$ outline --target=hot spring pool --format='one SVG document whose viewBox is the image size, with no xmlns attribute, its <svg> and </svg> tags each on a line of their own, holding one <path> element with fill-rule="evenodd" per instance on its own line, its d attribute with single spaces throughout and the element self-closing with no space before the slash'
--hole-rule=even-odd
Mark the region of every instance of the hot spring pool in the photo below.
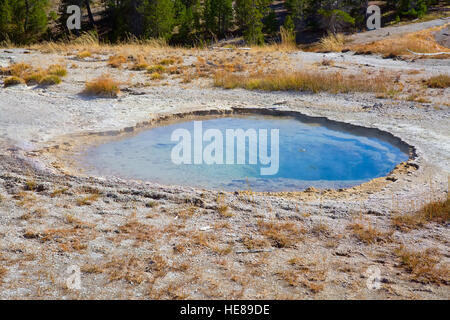
<svg viewBox="0 0 450 320">
<path fill-rule="evenodd" d="M 385 135 L 373 129 L 366 129 L 332 122 L 308 120 L 285 116 L 246 115 L 215 118 L 206 118 L 202 120 L 171 123 L 143 131 L 130 137 L 89 148 L 82 153 L 80 161 L 85 169 L 92 174 L 111 175 L 129 179 L 145 180 L 167 185 L 179 185 L 228 191 L 244 190 L 265 191 L 289 191 L 302 190 L 308 187 L 325 188 L 344 188 L 354 186 L 378 177 L 386 176 L 399 163 L 409 159 L 408 147 L 389 135 Z"/>
</svg>

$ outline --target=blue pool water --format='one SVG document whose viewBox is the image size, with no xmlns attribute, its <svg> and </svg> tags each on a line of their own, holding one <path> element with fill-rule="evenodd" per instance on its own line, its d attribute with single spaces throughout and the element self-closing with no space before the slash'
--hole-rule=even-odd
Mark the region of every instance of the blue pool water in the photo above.
<svg viewBox="0 0 450 320">
<path fill-rule="evenodd" d="M 407 147 L 397 146 L 389 139 L 371 131 L 364 135 L 361 128 L 353 130 L 347 126 L 330 125 L 308 121 L 304 122 L 292 117 L 255 116 L 251 115 L 203 119 L 201 125 L 203 134 L 210 129 L 217 129 L 221 132 L 223 148 L 218 144 L 214 150 L 208 148 L 210 156 L 215 156 L 215 161 L 221 163 L 219 159 L 223 159 L 224 164 L 205 164 L 205 149 L 212 141 L 219 140 L 220 135 L 212 139 L 206 139 L 194 146 L 194 137 L 203 137 L 194 131 L 194 121 L 190 121 L 164 125 L 144 131 L 134 135 L 87 149 L 82 156 L 82 162 L 87 170 L 91 173 L 151 181 L 167 185 L 180 185 L 228 191 L 245 190 L 251 189 L 255 191 L 287 191 L 302 190 L 308 187 L 325 188 L 342 188 L 354 186 L 378 177 L 385 176 L 399 163 L 409 159 Z M 233 140 L 234 159 L 227 164 L 227 129 L 254 129 L 257 135 L 252 146 L 258 148 L 250 155 L 250 140 L 246 139 L 245 150 L 239 149 L 237 141 Z M 182 138 L 171 140 L 172 135 L 176 129 L 186 129 L 191 135 L 190 148 L 180 149 Z M 190 164 L 183 163 L 178 164 L 172 155 L 177 144 L 180 148 L 175 154 L 186 162 L 189 157 Z M 237 164 L 237 154 L 245 152 L 245 164 Z M 265 155 L 273 157 L 270 162 L 261 160 L 260 150 L 266 150 Z M 267 145 L 259 145 L 264 132 L 258 129 L 266 129 Z M 262 174 L 262 168 L 271 168 L 270 175 Z M 249 159 L 256 159 L 256 164 L 249 164 Z M 276 130 L 278 130 L 278 145 L 276 141 Z M 195 164 L 195 152 L 197 152 L 197 164 Z M 280 147 L 276 153 L 275 143 Z M 200 164 L 199 156 L 203 157 Z"/>
</svg>

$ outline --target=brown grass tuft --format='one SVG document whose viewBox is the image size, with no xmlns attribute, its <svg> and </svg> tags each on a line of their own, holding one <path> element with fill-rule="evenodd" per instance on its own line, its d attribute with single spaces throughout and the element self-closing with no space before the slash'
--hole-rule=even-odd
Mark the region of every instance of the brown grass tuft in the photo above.
<svg viewBox="0 0 450 320">
<path fill-rule="evenodd" d="M 21 84 L 25 84 L 25 80 L 16 76 L 10 76 L 4 80 L 4 88 Z"/>
<path fill-rule="evenodd" d="M 371 244 L 385 241 L 389 240 L 391 233 L 384 233 L 376 229 L 368 222 L 366 226 L 362 221 L 360 222 L 356 222 L 349 225 L 348 228 L 352 231 L 352 235 L 359 240 L 367 244 Z"/>
<path fill-rule="evenodd" d="M 92 55 L 93 54 L 89 51 L 85 50 L 86 51 L 82 51 L 77 54 L 77 57 L 81 59 L 88 58 L 86 57 L 91 57 Z"/>
<path fill-rule="evenodd" d="M 230 211 L 228 206 L 225 202 L 224 196 L 219 194 L 216 201 L 217 203 L 217 210 L 222 216 L 226 217 L 230 217 L 233 215 Z"/>
<path fill-rule="evenodd" d="M 147 67 L 147 72 L 151 74 L 156 73 L 163 73 L 167 70 L 166 69 L 164 66 L 160 65 L 154 65 Z"/>
<path fill-rule="evenodd" d="M 140 55 L 138 55 L 134 64 L 131 68 L 131 70 L 139 71 L 147 69 L 149 66 L 149 65 L 144 56 Z"/>
<path fill-rule="evenodd" d="M 87 95 L 91 95 L 103 97 L 117 97 L 120 91 L 118 82 L 114 80 L 111 76 L 107 74 L 103 74 L 103 75 L 93 80 L 86 83 L 83 93 Z"/>
<path fill-rule="evenodd" d="M 302 234 L 305 233 L 305 230 L 291 222 L 285 222 L 281 223 L 277 222 L 266 222 L 261 220 L 258 221 L 258 225 L 260 233 L 268 238 L 271 242 L 273 246 L 280 248 L 290 247 L 294 246 L 297 242 L 303 240 Z"/>
<path fill-rule="evenodd" d="M 148 267 L 148 262 L 141 258 L 136 257 L 128 255 L 124 256 L 114 257 L 107 263 L 105 264 L 103 268 L 109 275 L 110 281 L 124 280 L 132 284 L 140 284 L 147 280 L 149 275 L 146 271 Z"/>
<path fill-rule="evenodd" d="M 425 83 L 428 87 L 433 88 L 443 88 L 441 89 L 449 88 L 450 86 L 450 76 L 448 75 L 440 74 L 442 75 L 435 76 L 425 80 Z"/>
<path fill-rule="evenodd" d="M 24 74 L 28 72 L 32 69 L 32 65 L 25 63 L 16 63 L 4 68 L 0 68 L 0 74 L 14 76 L 19 77 L 23 77 Z"/>
<path fill-rule="evenodd" d="M 39 84 L 41 85 L 48 86 L 53 85 L 60 84 L 62 81 L 59 76 L 55 75 L 48 75 L 46 76 L 40 80 Z"/>
<path fill-rule="evenodd" d="M 54 75 L 60 77 L 65 77 L 67 74 L 67 70 L 65 66 L 57 64 L 55 64 L 48 67 L 47 71 L 49 75 Z"/>
<path fill-rule="evenodd" d="M 429 248 L 424 251 L 413 251 L 408 249 L 402 245 L 394 251 L 394 252 L 401 262 L 401 266 L 409 273 L 411 274 L 413 280 L 420 281 L 426 283 L 440 283 L 447 284 L 450 280 L 450 275 L 448 265 L 438 267 L 438 263 L 440 262 L 440 254 L 436 248 Z"/>
<path fill-rule="evenodd" d="M 115 68 L 121 68 L 122 64 L 126 63 L 127 62 L 127 58 L 125 56 L 121 55 L 114 55 L 110 57 L 109 57 L 107 65 L 110 67 Z"/>
<path fill-rule="evenodd" d="M 340 52 L 343 50 L 345 43 L 345 36 L 342 34 L 337 34 L 335 35 L 331 33 L 326 36 L 320 39 L 318 47 L 319 47 L 319 50 L 323 51 Z"/>
<path fill-rule="evenodd" d="M 76 201 L 78 206 L 85 206 L 90 205 L 94 202 L 98 200 L 99 196 L 98 194 L 93 194 L 91 195 L 77 199 L 77 201 Z"/>
<path fill-rule="evenodd" d="M 437 201 L 428 203 L 419 210 L 412 214 L 393 214 L 391 220 L 393 226 L 397 229 L 403 231 L 408 231 L 412 229 L 416 229 L 420 228 L 424 226 L 428 223 L 433 222 L 444 224 L 450 222 L 450 196 L 447 196 L 447 199 L 444 201 Z"/>
<path fill-rule="evenodd" d="M 44 78 L 47 76 L 47 71 L 40 69 L 39 70 L 29 73 L 24 76 L 24 79 L 27 85 L 39 84 L 42 80 Z"/>
<path fill-rule="evenodd" d="M 175 59 L 171 58 L 167 58 L 165 59 L 161 59 L 163 60 L 159 61 L 159 64 L 164 66 L 173 64 L 177 61 Z"/>
<path fill-rule="evenodd" d="M 250 250 L 260 249 L 269 247 L 271 245 L 270 244 L 267 240 L 263 239 L 259 239 L 247 236 L 246 236 L 242 238 L 242 242 L 245 247 Z"/>
<path fill-rule="evenodd" d="M 163 79 L 163 75 L 162 74 L 157 72 L 154 72 L 149 75 L 149 76 L 151 80 L 159 80 Z"/>
<path fill-rule="evenodd" d="M 6 274 L 8 271 L 5 267 L 1 266 L 0 267 L 0 284 L 4 283 L 3 282 L 3 279 Z"/>
<path fill-rule="evenodd" d="M 151 225 L 142 223 L 138 221 L 132 215 L 125 224 L 119 227 L 119 235 L 116 240 L 120 241 L 124 239 L 134 239 L 136 246 L 144 242 L 153 242 L 157 239 L 159 234 L 158 229 Z"/>
</svg>

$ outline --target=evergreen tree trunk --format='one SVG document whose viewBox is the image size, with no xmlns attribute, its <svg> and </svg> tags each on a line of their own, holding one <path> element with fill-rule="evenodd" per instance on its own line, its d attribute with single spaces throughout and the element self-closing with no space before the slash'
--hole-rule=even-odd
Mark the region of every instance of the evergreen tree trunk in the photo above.
<svg viewBox="0 0 450 320">
<path fill-rule="evenodd" d="M 25 14 L 24 31 L 26 32 L 28 27 L 29 13 L 29 0 L 25 0 L 25 6 L 26 10 Z"/>
<path fill-rule="evenodd" d="M 96 27 L 95 26 L 95 24 L 93 16 L 90 5 L 90 0 L 85 0 L 85 2 L 87 10 L 90 23 L 92 28 Z"/>
</svg>

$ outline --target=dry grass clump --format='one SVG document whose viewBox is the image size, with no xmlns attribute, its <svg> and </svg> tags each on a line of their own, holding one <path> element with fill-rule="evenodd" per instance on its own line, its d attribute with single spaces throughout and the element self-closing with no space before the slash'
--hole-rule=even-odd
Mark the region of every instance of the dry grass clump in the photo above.
<svg viewBox="0 0 450 320">
<path fill-rule="evenodd" d="M 37 182 L 35 180 L 31 179 L 25 182 L 24 190 L 31 191 L 32 191 L 36 190 L 37 186 Z"/>
<path fill-rule="evenodd" d="M 450 196 L 447 196 L 447 199 L 444 201 L 437 201 L 428 203 L 419 210 L 412 214 L 394 214 L 391 219 L 393 225 L 396 229 L 404 231 L 408 231 L 412 229 L 417 229 L 422 227 L 431 222 L 435 222 L 444 224 L 450 222 Z"/>
<path fill-rule="evenodd" d="M 56 75 L 48 75 L 46 76 L 40 80 L 39 84 L 42 85 L 46 86 L 59 84 L 63 81 Z"/>
<path fill-rule="evenodd" d="M 247 236 L 246 236 L 242 238 L 242 242 L 245 247 L 250 250 L 260 249 L 269 247 L 271 245 L 270 244 L 267 240 L 263 239 L 259 239 Z"/>
<path fill-rule="evenodd" d="M 230 212 L 229 207 L 226 203 L 225 200 L 224 195 L 219 194 L 216 201 L 217 203 L 217 210 L 221 216 L 228 217 L 228 218 L 232 216 L 233 214 Z"/>
<path fill-rule="evenodd" d="M 319 45 L 318 43 L 319 50 L 323 51 L 340 52 L 343 50 L 345 43 L 345 37 L 344 35 L 339 33 L 335 35 L 331 33 L 324 37 L 322 37 L 319 41 Z"/>
<path fill-rule="evenodd" d="M 168 58 L 164 59 L 163 58 L 160 62 L 159 60 L 159 64 L 165 66 L 173 64 L 177 61 L 176 60 L 172 58 Z"/>
<path fill-rule="evenodd" d="M 77 54 L 77 56 L 79 59 L 84 59 L 88 57 L 91 57 L 92 55 L 93 54 L 89 51 L 85 50 L 80 52 Z"/>
<path fill-rule="evenodd" d="M 407 249 L 404 245 L 402 245 L 394 251 L 395 255 L 400 259 L 401 265 L 407 272 L 411 274 L 413 280 L 425 283 L 438 283 L 448 284 L 450 280 L 450 274 L 448 265 L 438 267 L 440 260 L 440 254 L 436 248 L 429 248 L 424 251 L 415 251 Z"/>
<path fill-rule="evenodd" d="M 147 224 L 142 223 L 136 220 L 134 213 L 128 220 L 125 224 L 119 227 L 119 235 L 116 240 L 131 239 L 135 240 L 135 245 L 138 245 L 144 242 L 152 242 L 158 238 L 159 234 L 158 230 L 154 226 Z"/>
<path fill-rule="evenodd" d="M 98 274 L 103 273 L 104 271 L 104 270 L 101 266 L 90 264 L 86 264 L 81 267 L 81 272 L 85 273 Z"/>
<path fill-rule="evenodd" d="M 352 235 L 360 241 L 367 244 L 371 244 L 384 241 L 389 240 L 391 234 L 382 232 L 376 229 L 369 223 L 366 225 L 361 222 L 356 222 L 349 225 L 348 228 L 352 231 Z"/>
<path fill-rule="evenodd" d="M 67 70 L 64 66 L 55 64 L 56 65 L 52 65 L 46 70 L 38 68 L 39 69 L 34 69 L 31 65 L 22 63 L 18 63 L 2 69 L 2 74 L 11 74 L 11 77 L 5 80 L 5 86 L 13 85 L 18 84 L 25 83 L 28 85 L 38 84 L 47 85 L 59 84 L 61 81 L 60 77 L 63 77 L 67 75 Z"/>
<path fill-rule="evenodd" d="M 314 262 L 312 265 L 305 262 L 302 258 L 295 257 L 288 260 L 288 264 L 295 269 L 284 270 L 276 273 L 279 276 L 291 286 L 297 286 L 301 285 L 309 290 L 313 293 L 318 293 L 324 289 L 324 281 L 326 280 L 327 274 L 326 269 L 316 267 Z"/>
<path fill-rule="evenodd" d="M 265 236 L 270 240 L 272 245 L 278 248 L 285 248 L 294 246 L 298 242 L 302 240 L 302 234 L 305 233 L 305 230 L 291 222 L 285 222 L 281 223 L 277 222 L 267 222 L 260 220 L 258 223 L 259 230 L 261 234 Z"/>
<path fill-rule="evenodd" d="M 107 65 L 110 67 L 115 68 L 121 68 L 122 64 L 126 63 L 127 62 L 127 58 L 125 56 L 121 55 L 114 55 L 110 57 L 109 57 Z"/>
<path fill-rule="evenodd" d="M 83 91 L 84 94 L 89 95 L 104 97 L 117 97 L 120 91 L 118 82 L 114 80 L 111 76 L 107 74 L 103 74 L 103 75 L 91 81 L 86 82 L 85 87 Z"/>
<path fill-rule="evenodd" d="M 408 101 L 411 101 L 421 103 L 428 103 L 432 102 L 428 99 L 422 96 L 422 95 L 418 93 L 414 93 L 406 97 L 407 102 Z"/>
<path fill-rule="evenodd" d="M 163 79 L 163 75 L 162 74 L 157 72 L 154 72 L 150 74 L 149 77 L 152 80 L 159 80 Z"/>
<path fill-rule="evenodd" d="M 440 74 L 442 75 L 435 76 L 425 80 L 425 83 L 428 87 L 433 88 L 443 88 L 441 89 L 449 88 L 450 86 L 450 76 L 448 75 Z"/>
<path fill-rule="evenodd" d="M 167 67 L 166 72 L 170 74 L 175 75 L 173 74 L 179 75 L 183 74 L 183 71 L 188 67 L 184 66 L 172 65 L 174 66 L 171 66 Z"/>
<path fill-rule="evenodd" d="M 283 51 L 292 51 L 297 50 L 296 39 L 295 31 L 287 29 L 282 26 L 280 28 L 281 45 L 280 43 L 279 45 Z"/>
<path fill-rule="evenodd" d="M 148 267 L 148 260 L 129 255 L 126 256 L 114 257 L 107 263 L 106 263 L 102 269 L 109 274 L 110 281 L 114 281 L 123 280 L 129 283 L 134 284 L 140 284 L 149 278 L 150 274 L 145 271 Z"/>
<path fill-rule="evenodd" d="M 99 196 L 98 194 L 94 194 L 84 197 L 81 198 L 76 201 L 78 206 L 86 206 L 90 205 L 94 202 L 98 200 Z"/>
<path fill-rule="evenodd" d="M 67 75 L 67 71 L 66 67 L 58 64 L 55 64 L 48 67 L 47 72 L 50 75 L 54 75 L 60 77 L 64 77 Z"/>
<path fill-rule="evenodd" d="M 140 55 L 138 55 L 134 64 L 130 69 L 132 70 L 139 71 L 147 69 L 149 66 L 149 65 L 144 56 Z"/>
<path fill-rule="evenodd" d="M 45 70 L 39 69 L 40 70 L 35 71 L 24 76 L 24 79 L 27 85 L 39 84 L 42 80 L 44 78 L 47 76 L 47 72 Z"/>
<path fill-rule="evenodd" d="M 360 92 L 372 92 L 379 93 L 389 91 L 394 85 L 394 79 L 383 74 L 368 78 L 367 75 L 344 75 L 340 73 L 318 73 L 298 71 L 292 72 L 283 71 L 285 72 L 261 73 L 257 73 L 246 75 L 241 75 L 224 72 L 217 72 L 214 78 L 214 85 L 218 87 L 222 87 L 226 89 L 243 88 L 249 90 L 282 91 L 286 91 L 290 90 L 297 91 L 326 92 L 337 93 Z"/>
<path fill-rule="evenodd" d="M 5 267 L 1 266 L 0 267 L 0 284 L 4 283 L 3 282 L 3 279 L 6 274 L 8 270 Z"/>
<path fill-rule="evenodd" d="M 211 248 L 216 240 L 217 240 L 217 236 L 214 233 L 199 231 L 195 232 L 193 232 L 190 236 L 192 244 L 208 248 Z"/>
<path fill-rule="evenodd" d="M 147 72 L 152 74 L 155 73 L 160 73 L 160 74 L 165 72 L 166 70 L 166 68 L 162 65 L 153 65 L 148 67 L 147 68 Z"/>
<path fill-rule="evenodd" d="M 373 53 L 382 55 L 387 58 L 392 57 L 408 55 L 413 55 L 410 51 L 418 53 L 427 53 L 450 52 L 450 49 L 444 47 L 438 44 L 434 38 L 433 32 L 439 29 L 434 28 L 404 35 L 400 37 L 393 37 L 366 44 L 351 46 L 348 48 L 359 53 L 368 54 Z M 433 58 L 440 58 L 440 56 L 433 56 Z"/>
<path fill-rule="evenodd" d="M 4 88 L 21 84 L 25 84 L 25 81 L 23 79 L 16 76 L 10 76 L 4 80 Z"/>
<path fill-rule="evenodd" d="M 63 187 L 61 188 L 55 189 L 54 191 L 50 193 L 51 198 L 59 196 L 66 193 L 69 189 L 68 187 Z"/>
<path fill-rule="evenodd" d="M 25 63 L 15 63 L 7 67 L 1 68 L 0 69 L 0 74 L 14 76 L 22 78 L 25 73 L 29 72 L 32 68 L 33 67 L 29 64 Z"/>
<path fill-rule="evenodd" d="M 22 235 L 26 239 L 38 239 L 41 243 L 50 242 L 57 245 L 59 250 L 66 252 L 81 251 L 87 249 L 87 245 L 88 241 L 96 237 L 89 224 L 81 222 L 83 224 L 77 224 L 70 228 L 52 228 L 48 229 L 38 232 L 32 230 L 28 230 Z"/>
</svg>

